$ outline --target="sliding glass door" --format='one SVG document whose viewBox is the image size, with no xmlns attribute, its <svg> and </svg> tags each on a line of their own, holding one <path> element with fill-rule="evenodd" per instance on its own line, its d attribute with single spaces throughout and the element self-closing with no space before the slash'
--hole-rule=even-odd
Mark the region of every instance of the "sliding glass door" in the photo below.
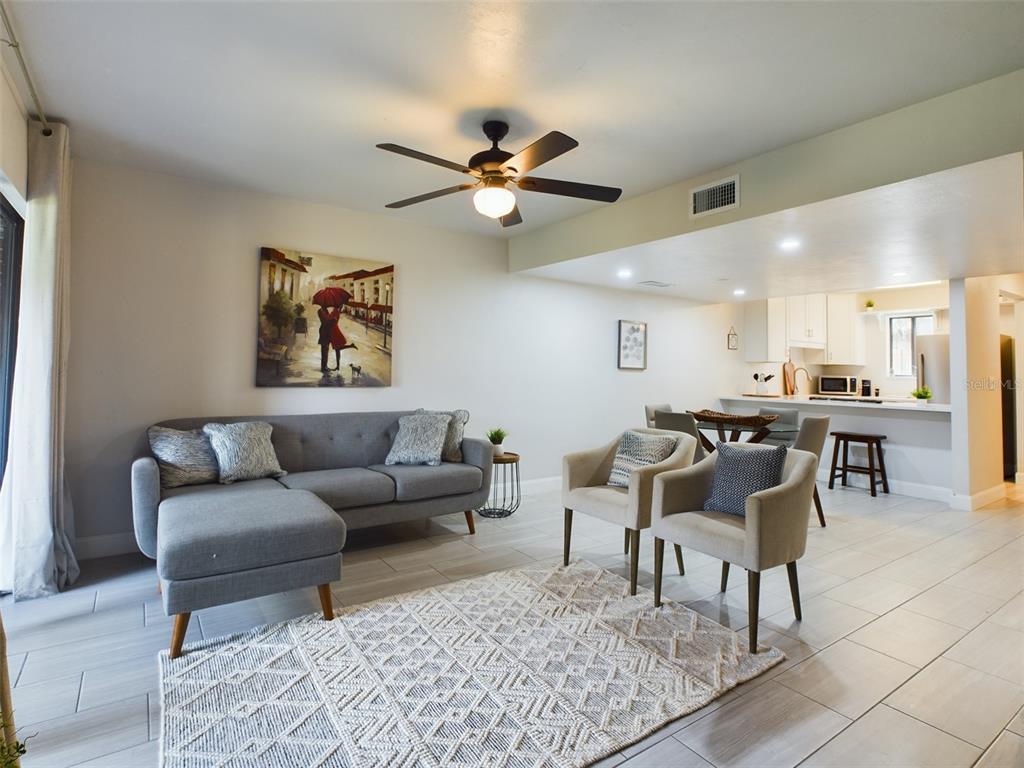
<svg viewBox="0 0 1024 768">
<path fill-rule="evenodd" d="M 18 314 L 24 221 L 4 197 L 0 196 L 0 481 L 5 468 L 8 450 L 8 436 L 10 420 L 10 409 L 18 328 Z"/>
</svg>

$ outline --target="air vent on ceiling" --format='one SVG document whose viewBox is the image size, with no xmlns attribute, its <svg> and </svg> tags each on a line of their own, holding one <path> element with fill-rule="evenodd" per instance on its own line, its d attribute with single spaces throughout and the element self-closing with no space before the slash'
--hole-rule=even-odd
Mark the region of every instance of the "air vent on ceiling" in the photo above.
<svg viewBox="0 0 1024 768">
<path fill-rule="evenodd" d="M 695 188 L 690 190 L 690 217 L 694 218 L 735 208 L 739 206 L 739 175 Z"/>
<path fill-rule="evenodd" d="M 673 284 L 663 282 L 654 280 L 648 280 L 637 283 L 639 285 L 656 288 L 667 288 L 672 287 Z"/>
</svg>

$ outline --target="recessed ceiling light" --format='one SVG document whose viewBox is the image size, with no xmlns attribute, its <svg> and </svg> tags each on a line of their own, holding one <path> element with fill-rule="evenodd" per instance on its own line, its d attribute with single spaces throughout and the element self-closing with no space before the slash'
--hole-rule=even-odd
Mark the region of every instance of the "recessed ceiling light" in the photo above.
<svg viewBox="0 0 1024 768">
<path fill-rule="evenodd" d="M 742 288 L 737 288 L 733 290 L 733 295 L 736 296 L 742 296 L 746 294 L 746 290 Z"/>
<path fill-rule="evenodd" d="M 908 272 L 904 272 L 900 271 L 902 272 L 894 272 L 892 275 L 893 278 L 903 278 L 908 276 Z"/>
<path fill-rule="evenodd" d="M 618 270 L 617 275 L 620 279 L 630 279 L 633 275 L 633 271 L 627 268 L 623 268 Z"/>
<path fill-rule="evenodd" d="M 796 238 L 787 238 L 779 242 L 778 246 L 780 250 L 787 251 L 794 251 L 800 248 L 802 244 L 800 240 Z"/>
</svg>

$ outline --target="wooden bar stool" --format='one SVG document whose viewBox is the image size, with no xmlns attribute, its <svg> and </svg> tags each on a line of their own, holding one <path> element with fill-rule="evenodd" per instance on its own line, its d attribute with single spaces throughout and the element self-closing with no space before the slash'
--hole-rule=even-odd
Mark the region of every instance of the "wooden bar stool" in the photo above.
<svg viewBox="0 0 1024 768">
<path fill-rule="evenodd" d="M 841 477 L 842 486 L 847 486 L 847 473 L 865 474 L 869 476 L 869 487 L 872 498 L 877 495 L 876 484 L 881 483 L 883 491 L 888 495 L 889 489 L 883 454 L 882 441 L 886 439 L 886 435 L 877 435 L 849 432 L 835 431 L 830 433 L 834 438 L 834 447 L 828 488 L 833 490 L 836 477 Z M 866 446 L 868 463 L 867 467 L 849 464 L 849 443 L 863 444 Z M 842 448 L 842 464 L 837 471 L 840 448 Z M 879 478 L 875 479 L 877 471 Z"/>
</svg>

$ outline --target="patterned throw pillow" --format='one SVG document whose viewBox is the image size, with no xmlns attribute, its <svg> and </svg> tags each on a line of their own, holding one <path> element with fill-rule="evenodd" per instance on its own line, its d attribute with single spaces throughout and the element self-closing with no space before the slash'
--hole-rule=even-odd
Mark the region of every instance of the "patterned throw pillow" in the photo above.
<svg viewBox="0 0 1024 768">
<path fill-rule="evenodd" d="M 399 429 L 388 455 L 385 460 L 385 465 L 419 465 L 440 466 L 444 445 L 451 416 L 440 413 L 419 413 L 400 417 Z"/>
<path fill-rule="evenodd" d="M 161 487 L 166 488 L 218 482 L 219 473 L 217 460 L 208 438 L 200 429 L 184 431 L 157 426 L 149 427 L 148 434 L 151 451 L 159 466 Z"/>
<path fill-rule="evenodd" d="M 718 442 L 716 447 L 717 457 L 711 492 L 703 507 L 704 511 L 714 511 L 741 516 L 745 516 L 745 501 L 750 494 L 780 485 L 787 452 L 786 446 L 778 446 L 771 449 L 746 449 Z"/>
<path fill-rule="evenodd" d="M 461 444 L 464 437 L 465 428 L 470 416 L 468 410 L 440 411 L 428 411 L 424 409 L 418 409 L 416 413 L 438 413 L 452 417 L 448 427 L 442 454 L 442 461 L 462 463 L 463 459 Z"/>
<path fill-rule="evenodd" d="M 677 439 L 672 436 L 641 433 L 633 431 L 626 431 L 621 438 L 607 485 L 619 487 L 628 487 L 630 475 L 634 470 L 666 460 L 676 447 Z"/>
<path fill-rule="evenodd" d="M 238 481 L 271 477 L 275 478 L 284 476 L 286 472 L 281 468 L 271 441 L 272 426 L 264 422 L 241 422 L 230 424 L 210 423 L 203 426 L 203 431 L 209 438 L 219 466 L 219 482 L 228 484 Z"/>
</svg>

